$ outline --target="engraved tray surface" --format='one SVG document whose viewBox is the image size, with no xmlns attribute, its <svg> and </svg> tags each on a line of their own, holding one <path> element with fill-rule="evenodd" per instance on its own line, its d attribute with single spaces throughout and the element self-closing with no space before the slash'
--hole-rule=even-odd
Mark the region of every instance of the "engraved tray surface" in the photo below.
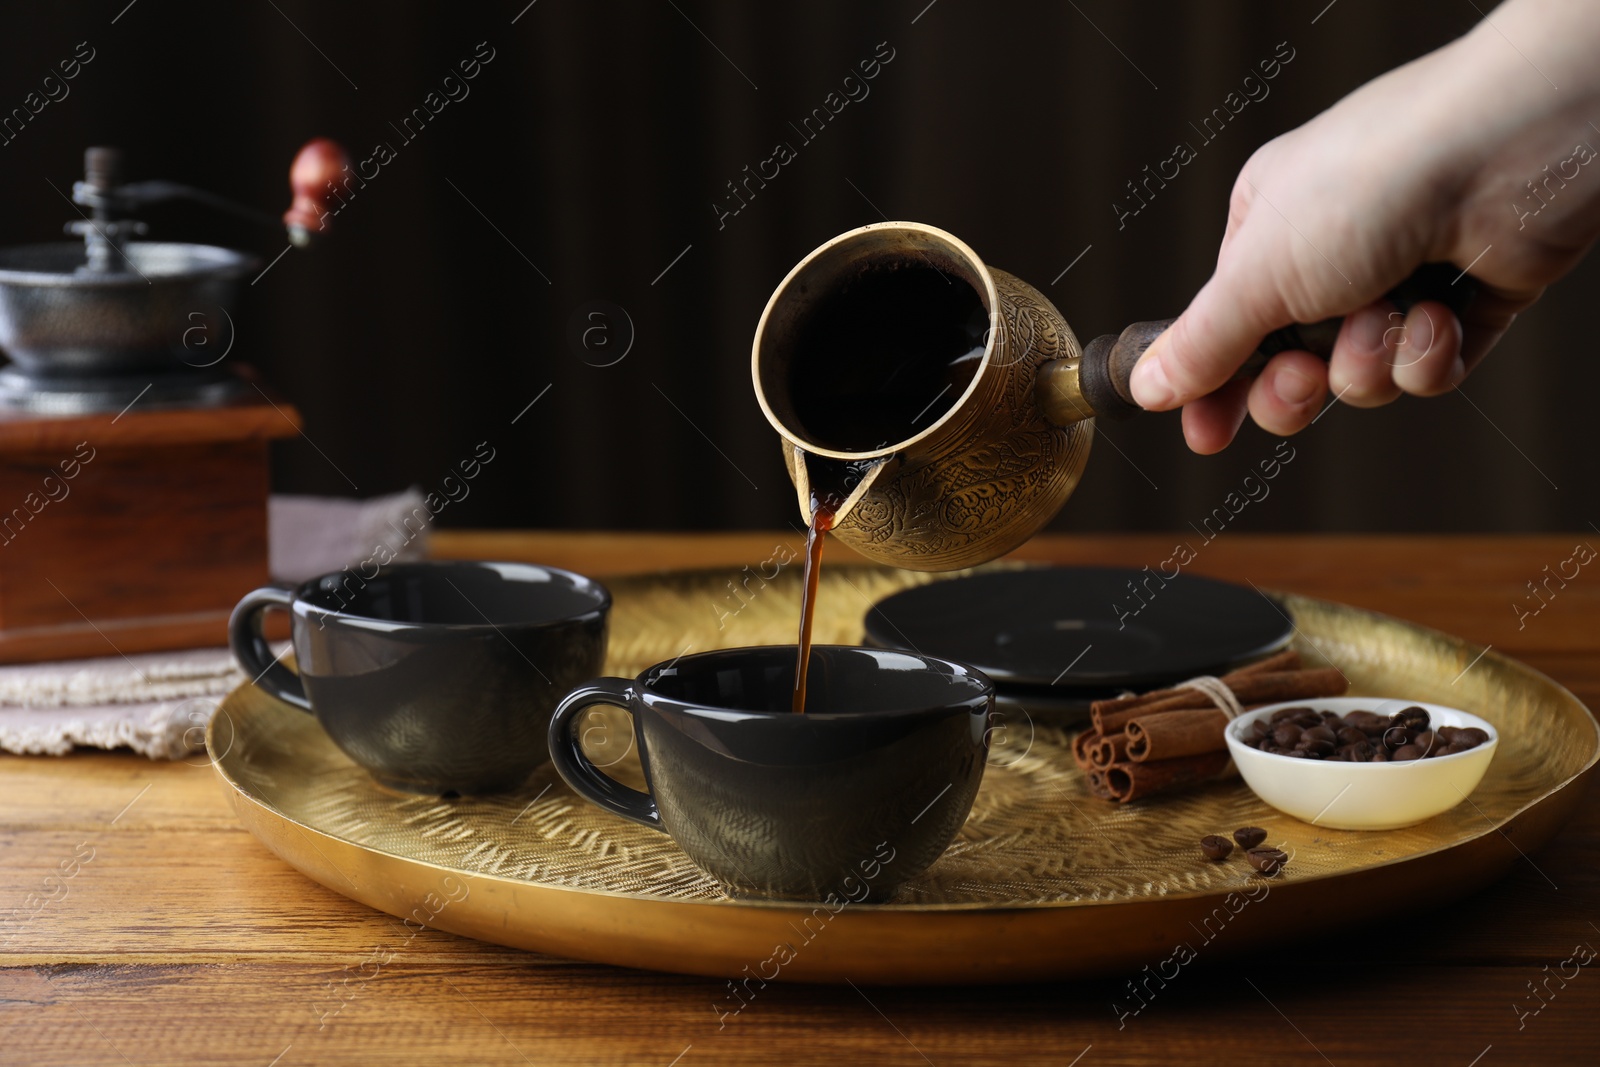
<svg viewBox="0 0 1600 1067">
<path fill-rule="evenodd" d="M 1357 893 L 1430 892 L 1437 900 L 1460 896 L 1493 880 L 1557 831 L 1600 755 L 1600 727 L 1576 697 L 1532 669 L 1444 634 L 1354 608 L 1288 595 L 1302 653 L 1338 665 L 1352 680 L 1351 692 L 1460 706 L 1493 722 L 1503 737 L 1493 765 L 1467 802 L 1416 827 L 1377 833 L 1339 831 L 1305 824 L 1263 805 L 1237 778 L 1120 807 L 1089 796 L 1069 752 L 1070 731 L 1012 710 L 996 720 L 984 782 L 968 821 L 945 855 L 886 904 L 828 907 L 735 898 L 693 866 L 668 836 L 603 812 L 574 795 L 547 764 L 517 793 L 485 798 L 416 797 L 385 790 L 339 752 L 312 718 L 246 684 L 224 700 L 207 735 L 214 762 L 244 824 L 279 856 L 328 887 L 384 911 L 497 943 L 601 962 L 728 977 L 782 954 L 784 979 L 886 983 L 1003 982 L 1139 969 L 1183 944 L 1217 941 L 1216 951 L 1237 951 L 1282 934 L 1270 912 L 1286 916 Z M 764 584 L 735 572 L 681 572 L 608 581 L 615 600 L 607 673 L 626 676 L 687 651 L 793 641 L 799 597 L 795 567 Z M 889 592 L 938 577 L 876 568 L 825 567 L 815 635 L 821 643 L 857 643 L 867 607 Z M 1265 881 L 1239 860 L 1213 864 L 1200 856 L 1199 837 L 1257 824 L 1294 857 L 1279 877 Z M 615 777 L 641 784 L 628 717 L 601 710 L 584 720 L 584 746 Z"/>
</svg>

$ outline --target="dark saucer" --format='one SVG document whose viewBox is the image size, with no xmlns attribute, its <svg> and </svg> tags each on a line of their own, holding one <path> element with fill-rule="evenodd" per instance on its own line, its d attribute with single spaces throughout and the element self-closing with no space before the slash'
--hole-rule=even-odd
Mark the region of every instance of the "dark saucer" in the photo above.
<svg viewBox="0 0 1600 1067">
<path fill-rule="evenodd" d="M 1092 701 L 1114 698 L 1126 690 L 1113 687 L 1076 690 L 1063 687 L 1055 689 L 1040 687 L 997 687 L 995 694 L 996 716 L 1008 716 L 1019 722 L 1032 722 L 1042 725 L 1073 726 L 1089 721 Z"/>
<path fill-rule="evenodd" d="M 867 644 L 909 650 L 972 664 L 997 683 L 997 698 L 1034 710 L 1034 705 L 1066 712 L 1123 689 L 1144 690 L 1178 682 L 1199 674 L 1216 674 L 1286 646 L 1294 631 L 1289 617 L 1275 601 L 1249 587 L 1188 575 L 1165 578 L 1154 571 L 1113 568 L 1066 567 L 1018 569 L 936 582 L 897 593 L 875 604 L 864 617 Z"/>
</svg>

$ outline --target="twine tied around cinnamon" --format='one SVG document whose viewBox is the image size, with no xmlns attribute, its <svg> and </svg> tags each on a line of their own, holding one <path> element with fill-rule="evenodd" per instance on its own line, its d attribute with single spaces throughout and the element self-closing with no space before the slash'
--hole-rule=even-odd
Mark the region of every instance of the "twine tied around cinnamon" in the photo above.
<svg viewBox="0 0 1600 1067">
<path fill-rule="evenodd" d="M 1209 698 L 1216 707 L 1227 715 L 1230 722 L 1244 713 L 1244 709 L 1231 688 L 1219 678 L 1209 675 L 1201 675 L 1180 683 L 1172 688 L 1196 690 Z"/>
<path fill-rule="evenodd" d="M 1244 713 L 1244 709 L 1231 688 L 1217 677 L 1208 675 L 1201 675 L 1181 683 L 1173 688 L 1194 690 L 1208 697 L 1216 707 L 1226 715 L 1229 724 Z M 1219 776 L 1232 776 L 1236 771 L 1236 766 L 1230 754 L 1227 763 Z"/>
</svg>

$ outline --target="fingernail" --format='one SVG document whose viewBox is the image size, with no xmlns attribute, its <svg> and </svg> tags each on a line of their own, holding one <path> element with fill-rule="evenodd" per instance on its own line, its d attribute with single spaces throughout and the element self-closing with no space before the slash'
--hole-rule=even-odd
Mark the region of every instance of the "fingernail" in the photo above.
<svg viewBox="0 0 1600 1067">
<path fill-rule="evenodd" d="M 1465 367 L 1463 358 L 1458 355 L 1455 359 L 1449 376 L 1448 383 L 1449 387 L 1453 389 L 1460 385 L 1467 375 L 1467 371 Z"/>
<path fill-rule="evenodd" d="M 1284 367 L 1278 371 L 1273 381 L 1273 390 L 1281 400 L 1290 405 L 1300 405 L 1311 399 L 1320 386 L 1315 379 L 1302 374 L 1290 367 Z"/>
<path fill-rule="evenodd" d="M 1130 381 L 1130 387 L 1136 402 L 1142 407 L 1153 410 L 1163 409 L 1170 405 L 1175 395 L 1159 358 L 1152 353 L 1147 352 L 1136 365 Z"/>
</svg>

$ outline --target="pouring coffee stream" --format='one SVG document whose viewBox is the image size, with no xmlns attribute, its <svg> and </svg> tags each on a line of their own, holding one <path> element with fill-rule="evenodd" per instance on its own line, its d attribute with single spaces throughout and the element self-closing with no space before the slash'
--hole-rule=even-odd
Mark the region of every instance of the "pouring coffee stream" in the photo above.
<svg viewBox="0 0 1600 1067">
<path fill-rule="evenodd" d="M 919 424 L 943 413 L 938 401 L 967 387 L 983 357 L 988 317 L 975 291 L 932 268 L 912 261 L 891 270 L 865 270 L 852 283 L 825 294 L 798 327 L 797 345 L 806 354 L 790 383 L 797 421 L 812 439 L 839 450 L 872 449 L 912 436 Z M 804 709 L 812 621 L 825 533 L 861 496 L 853 490 L 871 483 L 883 459 L 843 460 L 808 454 L 804 463 L 804 512 L 809 523 L 794 703 L 796 713 Z"/>
<path fill-rule="evenodd" d="M 978 566 L 1019 547 L 1055 515 L 1076 487 L 1086 463 L 1096 418 L 1122 419 L 1139 411 L 1129 384 L 1136 361 L 1173 319 L 1137 323 L 1082 346 L 1054 304 L 1030 284 L 983 263 L 972 249 L 944 230 L 918 223 L 885 221 L 849 231 L 818 247 L 791 270 L 771 296 L 756 329 L 751 369 L 758 403 L 785 445 L 785 460 L 809 532 L 794 710 L 802 710 L 821 541 L 827 531 L 873 562 L 917 570 L 946 571 Z M 1477 290 L 1474 280 L 1447 263 L 1426 264 L 1388 295 L 1402 313 L 1422 300 L 1438 300 L 1461 315 Z M 1341 318 L 1274 330 L 1237 374 L 1252 377 L 1274 353 L 1297 349 L 1330 358 Z"/>
</svg>

